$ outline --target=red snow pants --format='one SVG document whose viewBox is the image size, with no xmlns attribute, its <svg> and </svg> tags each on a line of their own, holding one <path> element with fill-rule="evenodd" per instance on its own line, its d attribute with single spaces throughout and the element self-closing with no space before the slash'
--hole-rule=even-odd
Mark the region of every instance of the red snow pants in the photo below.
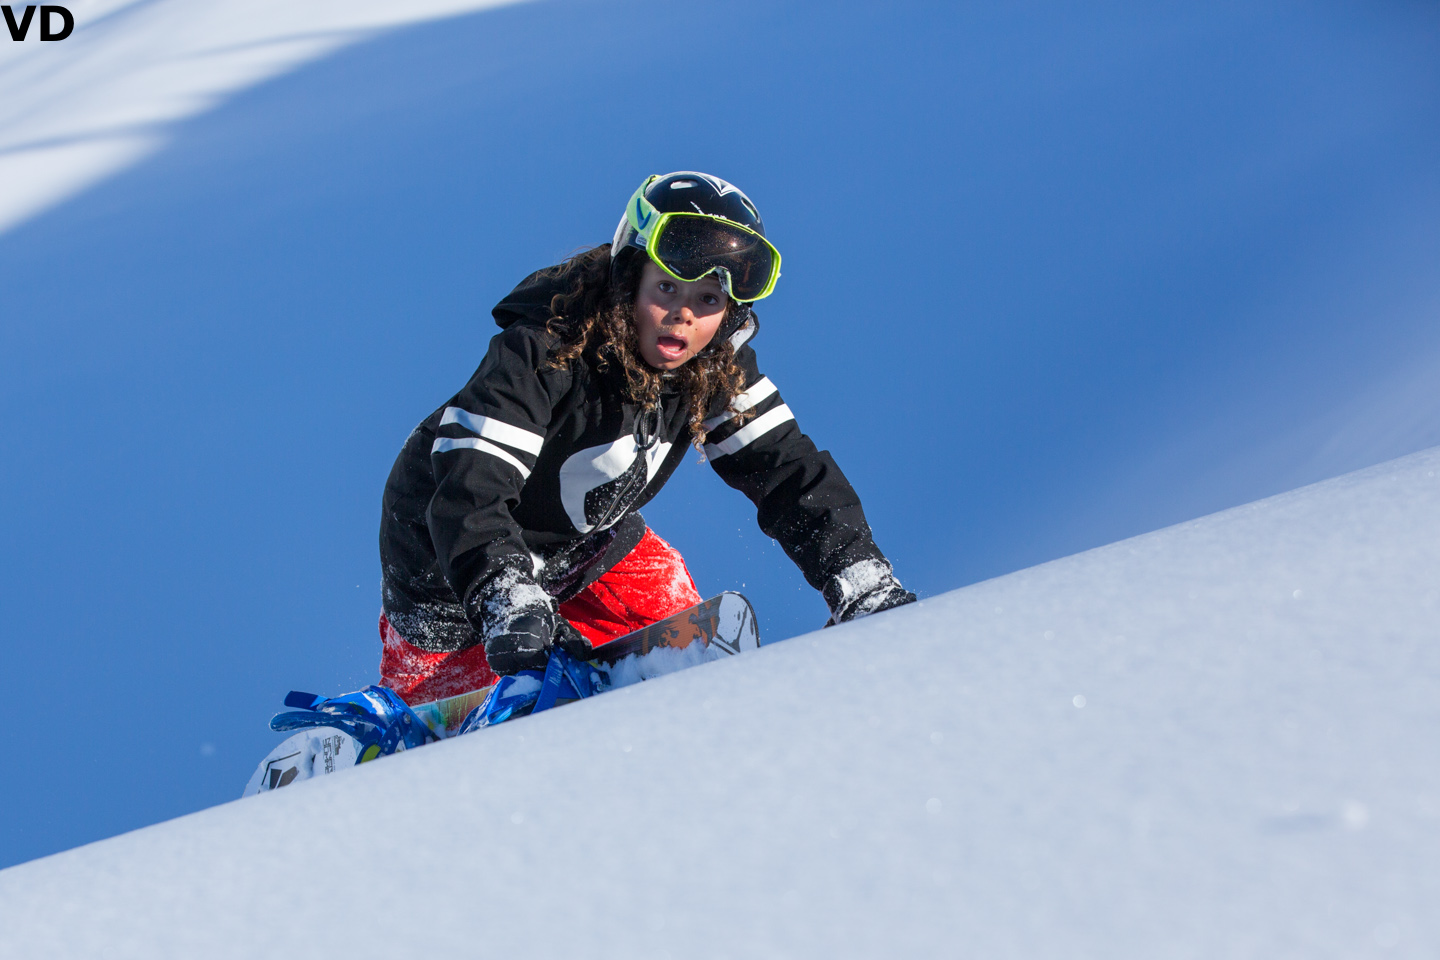
<svg viewBox="0 0 1440 960">
<path fill-rule="evenodd" d="M 610 570 L 559 608 L 559 612 L 596 647 L 701 602 L 698 592 L 679 552 L 648 528 L 638 545 Z M 481 644 L 453 653 L 430 653 L 404 641 L 382 612 L 379 627 L 383 646 L 379 682 L 413 705 L 475 690 L 493 684 L 497 679 L 487 661 Z"/>
</svg>

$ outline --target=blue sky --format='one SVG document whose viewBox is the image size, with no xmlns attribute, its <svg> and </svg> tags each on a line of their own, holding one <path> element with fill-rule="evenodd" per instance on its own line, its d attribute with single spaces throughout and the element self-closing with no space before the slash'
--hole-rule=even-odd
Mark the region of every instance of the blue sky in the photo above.
<svg viewBox="0 0 1440 960">
<path fill-rule="evenodd" d="M 390 32 L 253 89 L 174 129 L 166 149 L 0 237 L 0 611 L 0 640 L 21 732 L 0 801 L 2 866 L 233 798 L 274 738 L 265 723 L 289 688 L 341 693 L 376 679 L 379 496 L 390 465 L 409 429 L 466 381 L 494 329 L 487 310 L 526 272 L 609 236 L 627 196 L 647 173 L 698 167 L 737 182 L 759 204 L 787 274 L 761 311 L 760 361 L 806 429 L 847 470 L 901 579 L 926 596 L 1440 443 L 1440 13 L 1422 2 L 1026 5 L 584 2 L 528 3 Z M 792 636 L 824 622 L 824 605 L 755 525 L 749 502 L 689 464 L 645 516 L 686 555 L 703 593 L 742 587 L 770 637 Z"/>
</svg>

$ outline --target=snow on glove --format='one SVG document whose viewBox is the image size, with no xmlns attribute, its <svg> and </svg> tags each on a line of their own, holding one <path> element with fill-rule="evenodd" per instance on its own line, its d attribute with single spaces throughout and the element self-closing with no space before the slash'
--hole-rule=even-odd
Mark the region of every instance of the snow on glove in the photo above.
<svg viewBox="0 0 1440 960">
<path fill-rule="evenodd" d="M 491 668 L 499 675 L 509 675 L 528 670 L 544 670 L 549 662 L 551 650 L 558 646 L 576 660 L 586 660 L 594 655 L 592 646 L 565 618 L 547 608 L 518 616 L 511 620 L 503 631 L 485 641 L 486 656 Z"/>
<path fill-rule="evenodd" d="M 522 614 L 511 619 L 500 633 L 486 638 L 484 642 L 487 659 L 492 670 L 503 676 L 531 670 L 543 671 L 547 665 L 556 630 L 556 614 L 546 609 L 530 613 Z"/>
<path fill-rule="evenodd" d="M 845 568 L 828 580 L 824 586 L 822 593 L 832 612 L 826 627 L 917 601 L 915 594 L 905 590 L 894 576 L 890 564 L 883 560 L 863 560 Z"/>
<path fill-rule="evenodd" d="M 519 564 L 503 567 L 488 578 L 474 585 L 465 598 L 466 615 L 483 643 L 490 666 L 497 674 L 512 675 L 524 670 L 544 671 L 556 629 L 556 616 L 553 599 L 535 580 L 528 569 Z"/>
<path fill-rule="evenodd" d="M 471 603 L 475 610 L 471 623 L 478 620 L 488 662 L 495 673 L 505 676 L 528 670 L 544 671 L 549 661 L 550 652 L 557 644 L 577 659 L 587 659 L 594 654 L 589 644 L 555 609 L 553 598 L 526 573 L 516 568 L 507 568 L 472 593 Z"/>
</svg>

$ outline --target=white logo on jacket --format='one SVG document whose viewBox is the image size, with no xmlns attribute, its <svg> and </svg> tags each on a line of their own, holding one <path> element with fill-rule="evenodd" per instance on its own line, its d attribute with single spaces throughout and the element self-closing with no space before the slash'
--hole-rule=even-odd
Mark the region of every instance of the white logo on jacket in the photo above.
<svg viewBox="0 0 1440 960">
<path fill-rule="evenodd" d="M 611 516 L 605 516 L 619 492 L 600 491 L 602 487 L 628 476 L 635 485 L 631 501 L 653 478 L 674 444 L 658 441 L 647 451 L 640 463 L 640 451 L 633 435 L 628 434 L 611 443 L 581 450 L 567 458 L 559 472 L 562 505 L 578 533 L 587 534 L 598 528 L 612 526 L 628 512 L 629 503 Z M 643 482 L 635 474 L 644 469 Z"/>
</svg>

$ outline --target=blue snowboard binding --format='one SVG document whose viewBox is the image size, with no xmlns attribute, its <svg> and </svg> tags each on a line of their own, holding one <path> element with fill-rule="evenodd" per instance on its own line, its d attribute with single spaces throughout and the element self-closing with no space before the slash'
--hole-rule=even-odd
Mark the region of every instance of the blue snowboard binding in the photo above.
<svg viewBox="0 0 1440 960">
<path fill-rule="evenodd" d="M 552 651 L 545 671 L 529 670 L 501 678 L 483 702 L 466 716 L 456 735 L 462 735 L 515 718 L 546 710 L 560 703 L 586 698 L 607 689 L 601 673 L 586 663 L 576 660 L 557 646 Z"/>
<path fill-rule="evenodd" d="M 317 727 L 331 727 L 341 730 L 359 742 L 357 764 L 396 752 L 438 741 L 439 737 L 422 721 L 398 695 L 388 688 L 372 685 L 355 692 L 331 698 L 298 691 L 289 692 L 284 704 L 297 710 L 277 714 L 270 722 L 271 729 L 280 732 Z"/>
</svg>

